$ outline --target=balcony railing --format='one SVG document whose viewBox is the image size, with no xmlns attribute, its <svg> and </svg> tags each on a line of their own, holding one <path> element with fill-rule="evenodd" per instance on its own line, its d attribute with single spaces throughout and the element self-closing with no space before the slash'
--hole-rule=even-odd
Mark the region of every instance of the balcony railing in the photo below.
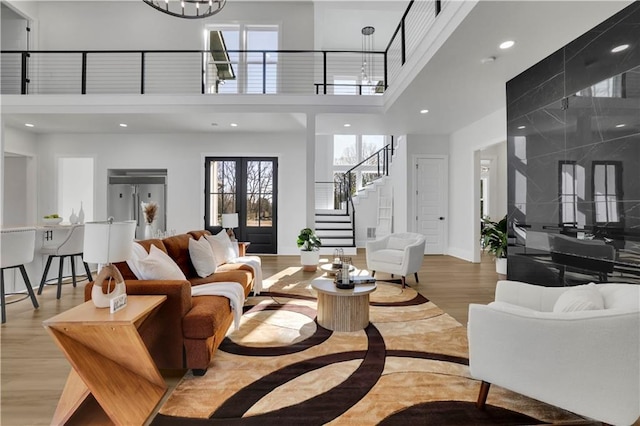
<svg viewBox="0 0 640 426">
<path fill-rule="evenodd" d="M 96 50 L 74 51 L 65 50 L 45 51 L 2 51 L 0 61 L 0 94 L 143 94 L 292 94 L 315 95 L 381 95 L 396 81 L 404 64 L 413 55 L 438 15 L 451 0 L 411 0 L 387 47 L 384 52 L 368 52 L 372 58 L 371 82 L 360 81 L 363 51 L 235 50 L 220 51 L 190 50 L 126 50 L 116 51 Z M 221 57 L 215 53 L 224 53 L 231 61 L 222 63 L 213 58 Z M 228 78 L 230 67 L 235 78 Z"/>
<path fill-rule="evenodd" d="M 376 94 L 375 87 L 358 92 L 357 86 L 362 86 L 355 78 L 350 87 L 336 87 L 336 76 L 358 75 L 361 68 L 362 52 L 346 51 L 237 51 L 227 51 L 229 56 L 238 60 L 223 64 L 215 61 L 211 51 L 175 51 L 171 50 L 143 51 L 3 51 L 1 59 L 2 67 L 2 94 L 209 94 L 218 93 L 241 94 Z M 385 84 L 384 52 L 372 52 L 376 86 Z M 233 68 L 235 79 L 221 78 L 218 68 Z"/>
</svg>

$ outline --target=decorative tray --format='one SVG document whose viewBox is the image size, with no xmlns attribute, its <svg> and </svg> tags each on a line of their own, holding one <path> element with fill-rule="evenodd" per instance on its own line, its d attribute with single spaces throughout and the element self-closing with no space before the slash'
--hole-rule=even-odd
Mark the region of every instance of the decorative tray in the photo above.
<svg viewBox="0 0 640 426">
<path fill-rule="evenodd" d="M 339 281 L 336 279 L 334 279 L 334 283 L 338 289 L 352 289 L 356 286 L 354 285 L 365 284 L 373 284 L 377 281 L 374 278 L 370 277 L 364 277 L 360 278 L 350 279 L 348 285 L 347 283 L 343 283 Z"/>
</svg>

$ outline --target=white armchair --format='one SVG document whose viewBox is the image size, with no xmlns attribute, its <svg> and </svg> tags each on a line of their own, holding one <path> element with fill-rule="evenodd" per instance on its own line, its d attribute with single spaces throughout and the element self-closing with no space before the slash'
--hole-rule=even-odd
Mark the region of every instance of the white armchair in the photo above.
<svg viewBox="0 0 640 426">
<path fill-rule="evenodd" d="M 400 275 L 403 288 L 406 284 L 406 276 L 411 274 L 415 275 L 416 282 L 419 282 L 417 273 L 420 269 L 424 259 L 425 239 L 423 235 L 415 233 L 395 233 L 374 241 L 367 242 L 366 247 L 366 257 L 367 267 L 371 272 L 374 277 L 376 271 L 380 271 Z"/>
<path fill-rule="evenodd" d="M 482 382 L 477 407 L 484 408 L 491 383 L 590 418 L 616 425 L 634 423 L 640 416 L 640 285 L 613 283 L 574 287 L 551 288 L 511 281 L 499 281 L 496 290 L 495 301 L 487 305 L 470 304 L 468 328 L 470 374 Z M 578 290 L 601 297 L 602 309 L 568 311 L 585 305 L 585 299 L 572 299 Z M 557 312 L 562 307 L 566 308 L 564 312 Z"/>
</svg>

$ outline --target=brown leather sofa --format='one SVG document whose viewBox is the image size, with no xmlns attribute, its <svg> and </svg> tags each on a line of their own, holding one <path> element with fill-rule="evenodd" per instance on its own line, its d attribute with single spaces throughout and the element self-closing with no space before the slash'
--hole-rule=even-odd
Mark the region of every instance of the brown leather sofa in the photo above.
<svg viewBox="0 0 640 426">
<path fill-rule="evenodd" d="M 233 321 L 233 315 L 228 298 L 220 296 L 191 296 L 191 286 L 215 282 L 239 282 L 244 288 L 246 298 L 252 290 L 254 278 L 252 268 L 241 264 L 226 264 L 218 266 L 216 272 L 204 279 L 198 276 L 191 262 L 188 248 L 189 240 L 210 233 L 206 231 L 192 231 L 186 234 L 175 235 L 161 240 L 157 239 L 138 241 L 148 252 L 152 244 L 168 254 L 177 264 L 184 273 L 187 280 L 138 280 L 125 261 L 116 264 L 125 281 L 128 295 L 166 295 L 167 299 L 156 312 L 146 319 L 139 327 L 139 332 L 158 368 L 163 369 L 192 369 L 194 374 L 201 375 L 205 373 L 214 353 L 224 338 Z M 90 300 L 93 283 L 89 283 L 85 288 L 85 300 Z"/>
</svg>

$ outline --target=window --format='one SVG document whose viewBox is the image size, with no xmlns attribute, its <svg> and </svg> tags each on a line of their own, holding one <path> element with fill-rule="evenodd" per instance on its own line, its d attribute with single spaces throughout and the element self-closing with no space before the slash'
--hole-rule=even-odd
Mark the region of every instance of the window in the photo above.
<svg viewBox="0 0 640 426">
<path fill-rule="evenodd" d="M 621 221 L 619 210 L 619 201 L 621 198 L 621 187 L 620 183 L 621 169 L 621 163 L 617 162 L 593 162 L 593 189 L 594 211 L 594 222 L 599 224 L 618 223 Z"/>
<path fill-rule="evenodd" d="M 334 135 L 334 158 L 333 165 L 354 165 L 358 163 L 357 144 L 356 135 Z"/>
<path fill-rule="evenodd" d="M 489 217 L 488 207 L 488 176 L 480 179 L 480 206 L 481 218 Z"/>
<path fill-rule="evenodd" d="M 373 155 L 385 147 L 387 143 L 387 137 L 383 135 L 334 135 L 333 148 L 334 155 L 333 166 L 334 174 L 341 175 L 353 167 L 364 161 L 364 163 L 352 177 L 352 193 L 378 178 L 384 171 L 386 166 L 384 163 L 385 160 L 383 152 L 379 155 Z"/>
<path fill-rule="evenodd" d="M 220 25 L 207 27 L 208 31 L 220 31 L 224 39 L 230 61 L 236 75 L 235 79 L 224 80 L 214 89 L 215 85 L 208 81 L 211 92 L 217 89 L 217 93 L 277 93 L 278 81 L 278 52 L 274 52 L 279 49 L 279 27 L 275 25 Z M 206 73 L 211 78 L 211 71 Z"/>
<path fill-rule="evenodd" d="M 577 176 L 576 162 L 560 162 L 560 192 L 559 196 L 560 202 L 560 223 L 564 225 L 577 226 L 577 207 L 578 199 Z"/>
<path fill-rule="evenodd" d="M 353 77 L 338 77 L 334 79 L 334 95 L 357 95 L 357 80 Z"/>
<path fill-rule="evenodd" d="M 607 79 L 597 83 L 576 93 L 577 96 L 592 97 L 612 97 L 619 98 L 624 97 L 624 75 L 621 74 Z"/>
</svg>

